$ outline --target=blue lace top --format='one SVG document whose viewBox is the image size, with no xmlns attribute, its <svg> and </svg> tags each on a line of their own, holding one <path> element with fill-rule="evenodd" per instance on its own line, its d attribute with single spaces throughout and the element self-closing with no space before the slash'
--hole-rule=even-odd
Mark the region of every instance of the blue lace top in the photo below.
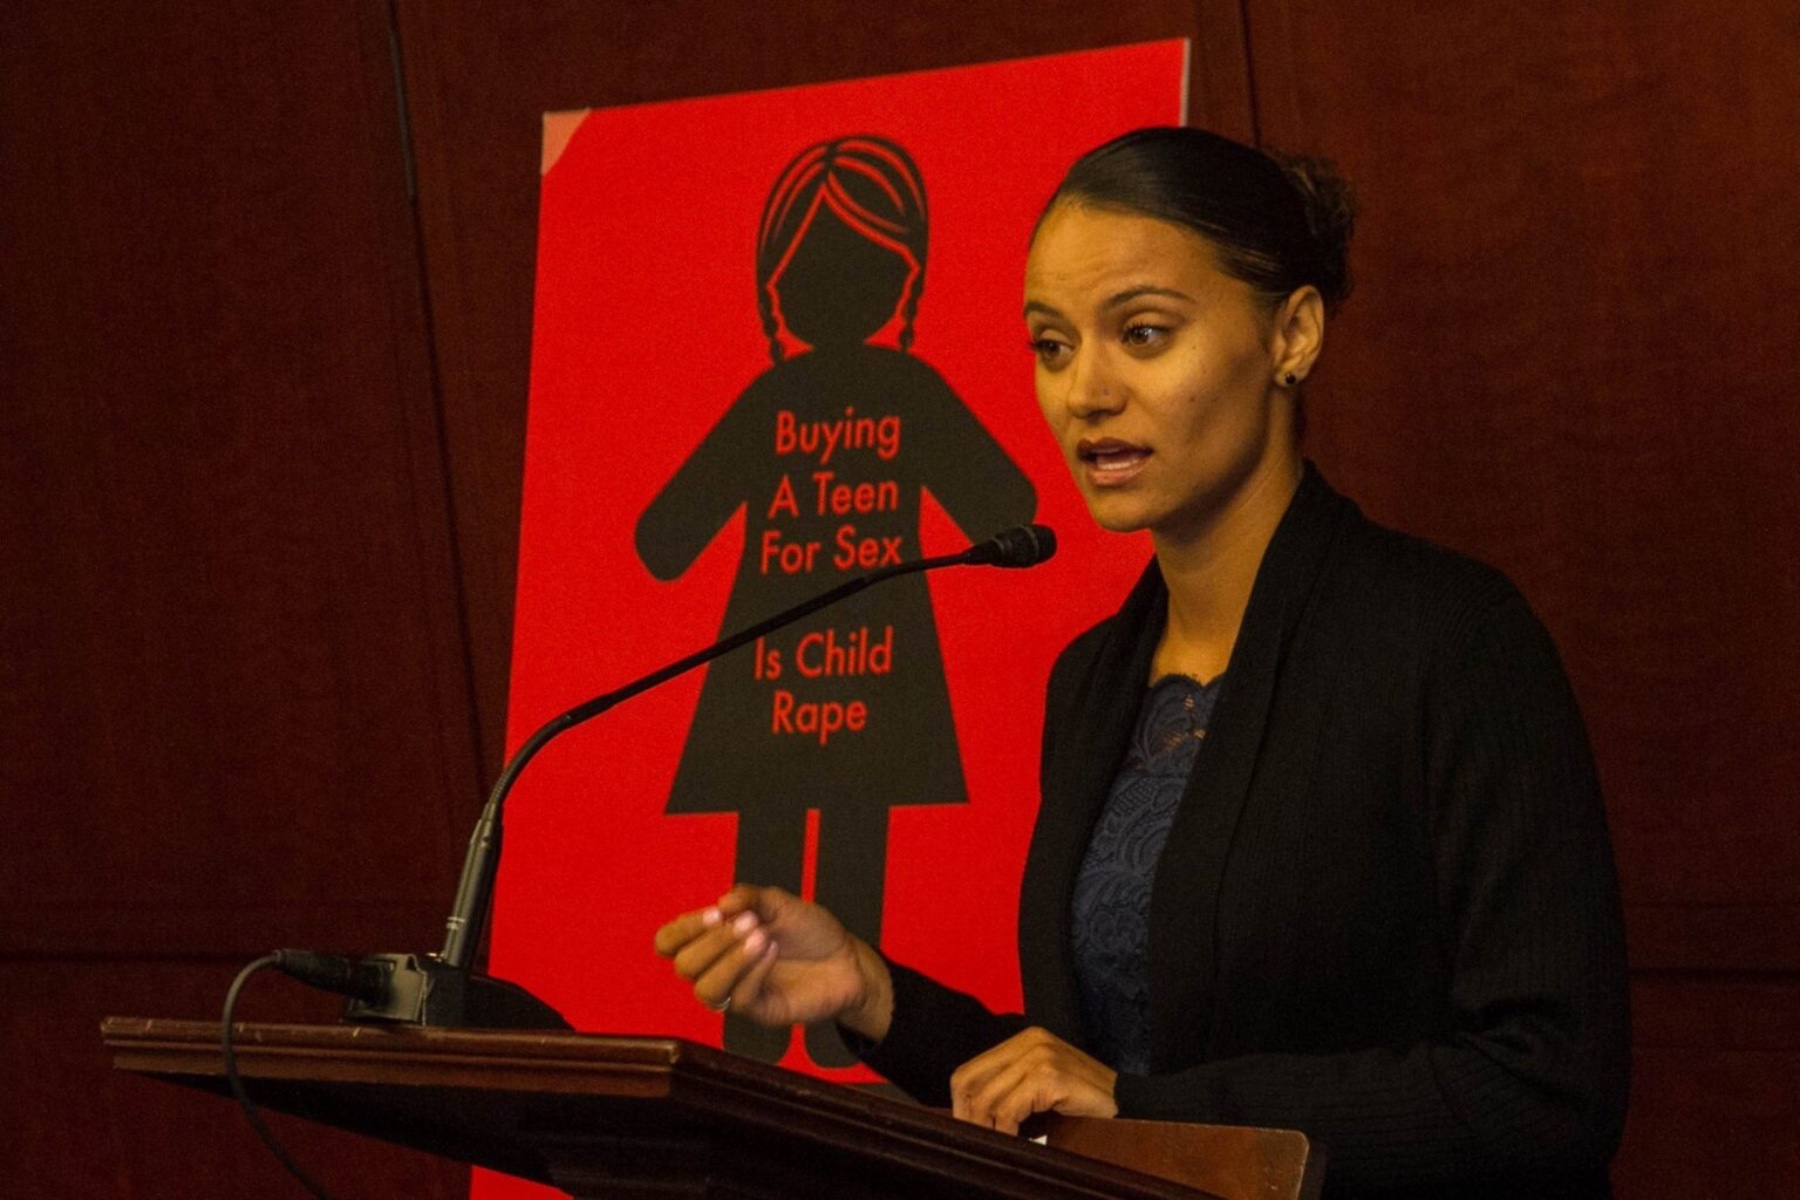
<svg viewBox="0 0 1800 1200">
<path fill-rule="evenodd" d="M 1203 685 L 1186 676 L 1170 675 L 1158 680 L 1145 695 L 1128 750 L 1096 825 L 1075 885 L 1072 907 L 1072 962 L 1096 1056 L 1126 1075 L 1149 1073 L 1148 984 L 1148 924 L 1151 887 L 1158 857 L 1171 827 L 1218 694 L 1221 677 Z"/>
</svg>

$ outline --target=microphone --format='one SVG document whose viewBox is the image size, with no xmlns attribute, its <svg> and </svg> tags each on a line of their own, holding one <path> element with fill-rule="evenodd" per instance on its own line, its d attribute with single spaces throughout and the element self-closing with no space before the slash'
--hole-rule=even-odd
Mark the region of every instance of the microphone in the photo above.
<svg viewBox="0 0 1800 1200">
<path fill-rule="evenodd" d="M 1055 552 L 1056 537 L 1049 527 L 1034 524 L 1011 527 L 958 553 L 895 564 L 850 580 L 609 693 L 594 698 L 556 716 L 527 738 L 502 770 L 472 834 L 441 950 L 436 955 L 384 954 L 353 960 L 283 951 L 287 972 L 346 996 L 345 1019 L 396 1021 L 428 1026 L 569 1029 L 568 1023 L 549 1005 L 517 985 L 473 972 L 472 960 L 489 915 L 503 839 L 502 813 L 506 796 L 525 766 L 551 739 L 638 694 L 890 578 L 950 566 L 978 564 L 1020 569 L 1047 561 Z"/>
<path fill-rule="evenodd" d="M 1007 568 L 1024 568 L 1038 565 L 1054 556 L 1056 549 L 1056 538 L 1053 530 L 1041 524 L 1029 524 L 1009 528 L 964 552 L 963 561 L 973 565 L 992 565 Z"/>
</svg>

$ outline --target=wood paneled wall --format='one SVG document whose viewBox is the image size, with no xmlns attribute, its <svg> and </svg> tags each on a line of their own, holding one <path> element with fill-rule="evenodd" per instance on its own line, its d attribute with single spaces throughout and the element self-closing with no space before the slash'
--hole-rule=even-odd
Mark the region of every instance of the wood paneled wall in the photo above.
<svg viewBox="0 0 1800 1200">
<path fill-rule="evenodd" d="M 390 950 L 434 947 L 467 827 L 500 758 L 529 348 L 539 114 L 1182 36 L 1195 38 L 1192 119 L 1233 135 L 1336 156 L 1364 196 L 1359 293 L 1346 309 L 1312 399 L 1311 452 L 1377 515 L 1495 561 L 1519 579 L 1558 637 L 1593 729 L 1627 890 L 1638 1035 L 1636 1095 L 1617 1177 L 1622 1197 L 1783 1195 L 1800 1189 L 1800 824 L 1794 816 L 1800 707 L 1800 491 L 1795 472 L 1800 165 L 1787 143 L 1800 120 L 1800 18 L 1785 0 L 1621 4 L 1239 0 L 915 1 L 882 18 L 851 0 L 499 2 L 341 0 L 291 7 L 26 1 L 0 11 L 0 723 L 5 837 L 0 868 L 0 1192 L 52 1198 L 279 1195 L 291 1190 L 227 1104 L 110 1075 L 93 1030 L 104 1013 L 209 1014 L 236 966 L 279 944 Z M 461 1172 L 343 1135 L 282 1124 L 304 1157 L 345 1194 L 459 1195 Z M 331 1004 L 270 980 L 245 996 L 251 1016 L 329 1016 Z"/>
<path fill-rule="evenodd" d="M 1266 143 L 1334 154 L 1359 187 L 1366 209 L 1356 261 L 1362 276 L 1312 403 L 1313 450 L 1336 479 L 1380 517 L 1488 558 L 1517 579 L 1556 635 L 1588 719 L 1608 803 L 1627 906 L 1635 1027 L 1633 1107 L 1615 1179 L 1622 1197 L 1774 1196 L 1800 1191 L 1800 743 L 1785 732 L 1800 715 L 1800 405 L 1800 361 L 1786 349 L 1800 332 L 1800 234 L 1793 218 L 1800 179 L 1790 131 L 1800 114 L 1800 9 L 1763 0 L 1687 3 L 1349 4 L 1320 0 L 1255 0 L 1246 6 L 1259 129 Z"/>
<path fill-rule="evenodd" d="M 6 830 L 0 857 L 0 1192 L 35 1197 L 279 1195 L 289 1185 L 224 1104 L 110 1077 L 93 1025 L 108 1011 L 215 1013 L 235 967 L 276 946 L 432 946 L 478 785 L 467 660 L 414 215 L 408 202 L 386 6 L 369 3 L 292 6 L 87 4 L 8 4 L 0 18 L 0 493 L 1 730 Z M 461 1176 L 389 1155 L 368 1176 L 378 1193 L 450 1195 Z M 260 983 L 247 998 L 249 1012 L 331 1014 L 331 1004 Z"/>
</svg>

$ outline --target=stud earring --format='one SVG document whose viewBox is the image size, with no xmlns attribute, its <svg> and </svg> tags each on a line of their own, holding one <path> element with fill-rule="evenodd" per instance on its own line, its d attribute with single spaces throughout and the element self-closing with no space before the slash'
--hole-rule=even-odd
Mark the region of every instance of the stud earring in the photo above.
<svg viewBox="0 0 1800 1200">
<path fill-rule="evenodd" d="M 1299 381 L 1295 373 L 1290 371 L 1284 374 L 1282 381 L 1283 386 L 1291 388 L 1295 386 Z"/>
</svg>

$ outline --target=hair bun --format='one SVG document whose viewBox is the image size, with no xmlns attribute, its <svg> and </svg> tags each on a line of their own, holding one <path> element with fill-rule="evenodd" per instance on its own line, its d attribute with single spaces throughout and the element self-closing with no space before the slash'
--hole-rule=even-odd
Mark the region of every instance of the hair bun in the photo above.
<svg viewBox="0 0 1800 1200">
<path fill-rule="evenodd" d="M 1314 243 L 1316 283 L 1328 308 L 1334 309 L 1350 296 L 1354 284 L 1347 259 L 1358 210 L 1353 190 L 1328 158 L 1272 152 L 1269 156 L 1274 159 L 1301 198 L 1307 223 Z"/>
</svg>

